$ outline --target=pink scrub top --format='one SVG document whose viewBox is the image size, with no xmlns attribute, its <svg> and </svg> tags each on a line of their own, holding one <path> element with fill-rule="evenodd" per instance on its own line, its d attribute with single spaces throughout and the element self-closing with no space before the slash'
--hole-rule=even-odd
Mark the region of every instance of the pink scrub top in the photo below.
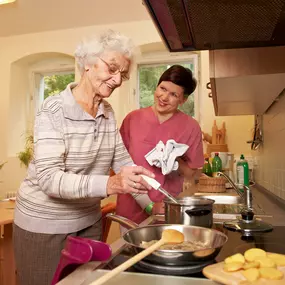
<svg viewBox="0 0 285 285">
<path fill-rule="evenodd" d="M 151 171 L 155 174 L 155 179 L 168 191 L 175 197 L 183 190 L 183 184 L 184 178 L 176 170 L 167 175 L 163 175 L 160 168 L 149 165 L 144 156 L 155 147 L 160 140 L 165 144 L 170 138 L 179 143 L 187 144 L 189 147 L 183 158 L 188 164 L 190 168 L 199 168 L 203 166 L 204 161 L 202 141 L 202 135 L 200 127 L 196 120 L 180 111 L 174 114 L 171 118 L 164 122 L 160 123 L 152 108 L 149 107 L 136 110 L 127 115 L 122 124 L 120 131 L 123 141 L 135 164 L 142 166 Z M 149 216 L 140 206 L 130 194 L 119 194 L 117 198 L 117 204 L 116 213 L 129 219 L 139 224 Z M 148 192 L 150 199 L 154 202 L 161 202 L 164 198 L 163 194 L 153 189 Z"/>
</svg>

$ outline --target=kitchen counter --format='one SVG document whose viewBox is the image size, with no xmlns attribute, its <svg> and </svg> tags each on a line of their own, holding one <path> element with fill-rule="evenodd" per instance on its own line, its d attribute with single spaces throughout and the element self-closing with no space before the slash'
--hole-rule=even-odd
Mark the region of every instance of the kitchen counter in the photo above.
<svg viewBox="0 0 285 285">
<path fill-rule="evenodd" d="M 144 285 L 148 284 L 153 285 L 153 284 L 174 285 L 172 284 L 179 285 L 197 285 L 195 284 L 204 285 L 216 285 L 219 283 L 206 279 L 191 278 L 183 277 L 165 275 L 161 275 L 149 274 L 148 275 L 141 273 L 123 272 L 114 278 L 106 282 L 105 285 L 115 285 L 119 284 L 130 285 Z M 108 271 L 99 269 L 99 270 L 94 271 L 91 275 L 85 282 L 79 285 L 89 285 L 93 281 L 105 274 Z"/>
</svg>

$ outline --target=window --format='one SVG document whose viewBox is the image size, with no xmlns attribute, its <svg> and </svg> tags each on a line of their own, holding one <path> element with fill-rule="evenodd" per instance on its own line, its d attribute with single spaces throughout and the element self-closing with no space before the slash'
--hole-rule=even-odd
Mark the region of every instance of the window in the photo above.
<svg viewBox="0 0 285 285">
<path fill-rule="evenodd" d="M 46 98 L 55 94 L 57 94 L 65 89 L 68 84 L 75 81 L 75 76 L 74 71 L 65 71 L 67 72 L 43 73 L 35 73 L 35 93 L 36 97 L 35 104 L 35 111 L 37 112 L 39 109 L 41 105 Z"/>
<path fill-rule="evenodd" d="M 157 85 L 159 79 L 163 72 L 171 66 L 175 64 L 179 64 L 190 69 L 193 73 L 194 77 L 197 79 L 196 69 L 194 60 L 191 59 L 187 61 L 163 64 L 143 64 L 138 66 L 139 92 L 139 104 L 140 108 L 151 106 L 153 103 L 153 95 Z M 185 113 L 193 117 L 197 117 L 195 113 L 199 113 L 195 111 L 195 95 L 197 92 L 197 88 L 194 93 L 189 96 L 188 99 L 179 109 Z"/>
<path fill-rule="evenodd" d="M 45 75 L 43 79 L 44 81 L 44 99 L 46 99 L 48 97 L 58 93 L 64 90 L 68 84 L 75 81 L 75 74 L 73 73 L 69 74 L 55 74 L 46 76 Z"/>
</svg>

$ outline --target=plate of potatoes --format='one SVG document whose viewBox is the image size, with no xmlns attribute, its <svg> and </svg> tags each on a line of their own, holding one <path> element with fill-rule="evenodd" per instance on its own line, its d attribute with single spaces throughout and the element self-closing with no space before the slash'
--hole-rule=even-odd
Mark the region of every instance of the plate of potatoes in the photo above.
<svg viewBox="0 0 285 285">
<path fill-rule="evenodd" d="M 258 248 L 252 248 L 247 250 L 244 254 L 238 253 L 228 257 L 222 262 L 208 266 L 203 269 L 203 274 L 209 279 L 228 285 L 266 284 L 271 285 L 278 285 L 285 284 L 285 255 L 276 253 L 267 252 Z"/>
</svg>

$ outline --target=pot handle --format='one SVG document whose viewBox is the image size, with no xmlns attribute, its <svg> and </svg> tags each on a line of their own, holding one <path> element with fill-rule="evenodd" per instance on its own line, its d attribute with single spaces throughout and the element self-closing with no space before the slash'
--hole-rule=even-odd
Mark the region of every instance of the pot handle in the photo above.
<svg viewBox="0 0 285 285">
<path fill-rule="evenodd" d="M 121 225 L 127 228 L 128 229 L 135 229 L 139 227 L 140 226 L 136 223 L 126 218 L 115 214 L 110 213 L 106 215 L 106 218 L 119 223 Z"/>
<path fill-rule="evenodd" d="M 202 216 L 207 215 L 211 213 L 211 210 L 207 209 L 192 209 L 190 210 L 185 210 L 185 212 L 188 216 L 192 217 L 190 216 Z"/>
</svg>

